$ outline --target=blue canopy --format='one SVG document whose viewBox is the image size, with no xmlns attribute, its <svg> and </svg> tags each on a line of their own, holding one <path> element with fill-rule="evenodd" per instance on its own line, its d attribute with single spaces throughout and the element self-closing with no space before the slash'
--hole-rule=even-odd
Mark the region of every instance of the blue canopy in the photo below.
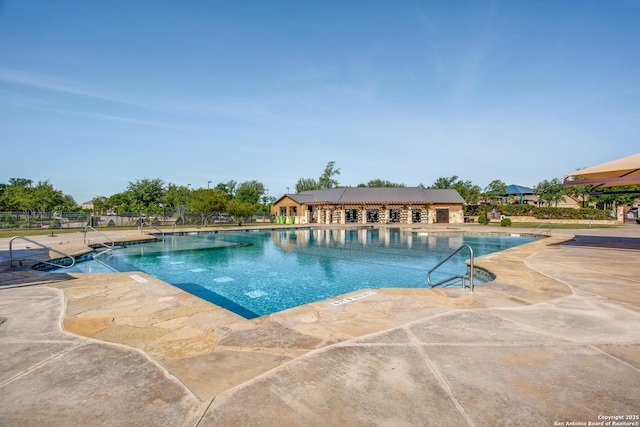
<svg viewBox="0 0 640 427">
<path fill-rule="evenodd" d="M 506 196 L 511 195 L 515 195 L 519 196 L 519 203 L 522 204 L 523 202 L 523 196 L 526 195 L 530 195 L 534 194 L 533 189 L 527 187 L 516 185 L 509 185 L 506 190 L 505 193 Z"/>
<path fill-rule="evenodd" d="M 505 195 L 530 195 L 534 194 L 534 192 L 532 188 L 516 185 L 509 185 L 505 191 Z"/>
</svg>

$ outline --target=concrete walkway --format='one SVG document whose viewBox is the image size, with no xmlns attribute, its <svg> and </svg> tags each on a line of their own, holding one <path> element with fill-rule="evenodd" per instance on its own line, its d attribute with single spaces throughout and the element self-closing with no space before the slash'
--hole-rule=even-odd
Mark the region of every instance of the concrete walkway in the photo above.
<svg viewBox="0 0 640 427">
<path fill-rule="evenodd" d="M 568 425 L 572 422 L 606 423 L 611 416 L 631 416 L 616 420 L 640 424 L 640 360 L 640 225 L 608 229 L 576 230 L 555 232 L 552 237 L 477 259 L 476 264 L 497 274 L 496 281 L 477 287 L 474 293 L 460 289 L 375 289 L 366 297 L 339 306 L 324 300 L 249 321 L 142 273 L 84 274 L 46 274 L 23 268 L 7 268 L 5 238 L 0 245 L 0 425 L 217 426 L 277 426 Z M 456 227 L 458 231 L 487 231 L 486 227 L 468 225 Z M 71 235 L 60 244 L 75 244 Z"/>
</svg>

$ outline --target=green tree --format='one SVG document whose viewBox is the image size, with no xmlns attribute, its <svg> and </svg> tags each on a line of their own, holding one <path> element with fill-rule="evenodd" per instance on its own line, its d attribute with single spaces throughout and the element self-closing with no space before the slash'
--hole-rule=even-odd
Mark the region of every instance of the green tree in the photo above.
<svg viewBox="0 0 640 427">
<path fill-rule="evenodd" d="M 453 187 L 461 196 L 465 200 L 467 204 L 477 204 L 480 198 L 481 192 L 481 188 L 470 181 L 462 181 L 460 180 L 454 183 Z"/>
<path fill-rule="evenodd" d="M 134 182 L 129 182 L 128 186 L 125 192 L 130 206 L 141 211 L 157 211 L 161 203 L 163 203 L 165 194 L 164 183 L 161 179 L 149 179 L 145 178 Z"/>
<path fill-rule="evenodd" d="M 334 177 L 340 174 L 340 169 L 335 167 L 335 161 L 331 161 L 327 163 L 323 172 L 317 180 L 310 178 L 300 178 L 297 182 L 295 186 L 296 193 L 301 193 L 299 192 L 321 189 L 329 189 L 339 187 L 339 182 Z"/>
<path fill-rule="evenodd" d="M 109 204 L 109 200 L 107 197 L 103 196 L 97 196 L 92 199 L 92 203 L 94 207 L 94 210 L 100 213 L 101 214 L 105 214 L 110 208 Z"/>
<path fill-rule="evenodd" d="M 205 225 L 208 223 L 207 219 L 216 213 L 226 211 L 228 200 L 228 195 L 225 193 L 219 192 L 213 189 L 206 189 L 202 188 L 193 191 L 189 201 L 189 206 L 192 212 L 198 213 L 201 217 L 201 223 Z"/>
<path fill-rule="evenodd" d="M 566 195 L 570 197 L 575 201 L 580 203 L 582 208 L 586 207 L 587 200 L 589 200 L 589 195 L 593 186 L 591 185 L 576 185 L 572 186 L 567 186 L 565 189 Z"/>
<path fill-rule="evenodd" d="M 0 201 L 0 205 L 3 210 L 11 211 L 12 210 L 30 210 L 31 208 L 30 195 L 33 181 L 22 178 L 10 178 L 9 183 L 4 186 L 4 190 L 2 193 L 2 198 Z"/>
<path fill-rule="evenodd" d="M 42 212 L 54 211 L 55 210 L 65 203 L 65 197 L 61 190 L 56 190 L 49 181 L 40 181 L 36 186 L 32 188 L 30 197 L 33 209 Z"/>
<path fill-rule="evenodd" d="M 595 203 L 597 208 L 604 210 L 612 209 L 616 206 L 623 205 L 634 205 L 637 198 L 640 197 L 640 185 L 633 185 L 631 186 L 623 186 L 603 189 L 602 192 L 596 192 L 590 193 L 589 200 Z"/>
<path fill-rule="evenodd" d="M 489 199 L 492 203 L 496 203 L 506 192 L 507 186 L 503 181 L 497 179 L 490 182 L 483 190 L 482 195 L 485 199 Z"/>
<path fill-rule="evenodd" d="M 327 163 L 324 171 L 318 180 L 319 187 L 322 189 L 329 189 L 338 187 L 339 183 L 334 177 L 340 174 L 340 169 L 335 167 L 335 161 L 331 161 Z"/>
<path fill-rule="evenodd" d="M 296 194 L 304 191 L 317 190 L 321 188 L 319 184 L 315 179 L 311 178 L 300 178 L 296 184 L 295 187 Z"/>
<path fill-rule="evenodd" d="M 4 203 L 5 193 L 8 186 L 8 185 L 4 183 L 0 183 L 0 211 L 1 211 L 5 210 Z"/>
<path fill-rule="evenodd" d="M 119 213 L 130 212 L 128 199 L 127 198 L 127 194 L 123 192 L 117 193 L 110 196 L 109 197 L 106 203 L 107 209 L 115 209 Z"/>
<path fill-rule="evenodd" d="M 562 199 L 566 193 L 566 190 L 562 182 L 559 178 L 555 178 L 549 181 L 545 180 L 537 184 L 534 188 L 534 194 L 538 196 L 539 200 L 544 203 L 547 203 L 549 207 L 554 203 L 556 208 L 558 203 Z"/>
<path fill-rule="evenodd" d="M 57 210 L 61 212 L 71 212 L 80 211 L 81 209 L 79 205 L 77 204 L 72 196 L 64 194 L 60 205 L 56 207 Z"/>
<path fill-rule="evenodd" d="M 426 188 L 433 189 L 450 189 L 454 188 L 454 184 L 458 181 L 458 177 L 459 176 L 455 175 L 451 177 L 440 177 L 436 179 L 436 181 L 430 186 Z"/>
<path fill-rule="evenodd" d="M 226 193 L 228 196 L 229 200 L 233 200 L 235 197 L 236 192 L 237 184 L 235 180 L 231 180 L 226 183 L 220 183 L 216 185 L 215 190 L 219 192 Z"/>
<path fill-rule="evenodd" d="M 574 185 L 570 186 L 566 186 L 565 191 L 566 195 L 576 201 L 581 203 L 581 207 L 584 208 L 586 207 L 586 202 L 589 198 L 589 194 L 594 186 L 592 185 Z M 584 168 L 577 168 L 576 171 L 583 169 Z"/>
<path fill-rule="evenodd" d="M 244 202 L 240 202 L 236 200 L 229 202 L 227 208 L 227 212 L 237 218 L 244 218 L 252 216 L 255 212 L 255 206 L 250 203 Z"/>
<path fill-rule="evenodd" d="M 455 189 L 466 202 L 468 204 L 477 204 L 479 200 L 481 192 L 481 188 L 470 181 L 461 181 L 458 176 L 455 175 L 450 177 L 441 177 L 436 180 L 433 185 L 426 188 L 435 189 Z"/>
<path fill-rule="evenodd" d="M 24 188 L 31 187 L 33 183 L 33 181 L 29 179 L 23 178 L 10 178 L 9 181 L 9 186 L 14 187 L 19 187 Z"/>
<path fill-rule="evenodd" d="M 239 185 L 235 195 L 238 202 L 242 202 L 249 203 L 253 205 L 258 205 L 261 198 L 265 192 L 265 188 L 263 184 L 255 180 L 243 182 Z"/>
<path fill-rule="evenodd" d="M 63 207 L 67 209 L 71 208 L 75 209 L 77 205 L 71 196 L 66 195 L 60 190 L 55 189 L 49 181 L 41 181 L 34 185 L 32 180 L 21 178 L 11 178 L 8 184 L 3 184 L 2 191 L 0 195 L 0 210 L 18 210 L 43 212 L 59 210 Z"/>
<path fill-rule="evenodd" d="M 377 179 L 371 179 L 365 184 L 359 184 L 358 187 L 370 187 L 374 188 L 385 187 L 405 187 L 407 186 L 403 183 L 395 183 L 387 180 Z"/>
<path fill-rule="evenodd" d="M 181 186 L 171 183 L 169 183 L 165 192 L 164 200 L 164 204 L 165 208 L 172 210 L 175 212 L 181 212 L 188 203 L 189 203 L 191 191 L 187 186 Z"/>
</svg>

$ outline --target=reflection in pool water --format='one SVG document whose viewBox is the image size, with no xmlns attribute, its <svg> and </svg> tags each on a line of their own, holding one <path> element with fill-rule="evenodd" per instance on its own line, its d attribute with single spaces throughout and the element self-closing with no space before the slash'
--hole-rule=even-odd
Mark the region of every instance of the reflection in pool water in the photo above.
<svg viewBox="0 0 640 427">
<path fill-rule="evenodd" d="M 106 261 L 118 271 L 142 271 L 248 318 L 257 317 L 311 302 L 338 296 L 342 294 L 368 288 L 426 287 L 426 273 L 433 266 L 463 244 L 470 244 L 477 256 L 513 247 L 534 240 L 526 237 L 500 235 L 486 236 L 454 234 L 413 233 L 394 229 L 300 229 L 295 230 L 228 232 L 179 236 L 168 236 L 161 242 L 132 246 L 118 251 Z M 461 253 L 443 267 L 442 271 L 431 277 L 436 281 L 449 275 L 465 273 L 468 253 Z"/>
</svg>

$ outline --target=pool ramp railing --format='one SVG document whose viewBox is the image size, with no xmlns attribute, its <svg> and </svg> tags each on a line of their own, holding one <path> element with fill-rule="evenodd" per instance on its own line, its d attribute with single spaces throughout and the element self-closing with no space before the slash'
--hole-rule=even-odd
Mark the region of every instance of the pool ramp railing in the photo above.
<svg viewBox="0 0 640 427">
<path fill-rule="evenodd" d="M 544 232 L 542 231 L 547 231 L 547 235 L 551 234 L 551 223 L 552 222 L 549 221 L 542 223 L 531 230 L 530 234 L 535 235 L 540 235 Z"/>
<path fill-rule="evenodd" d="M 93 247 L 95 252 L 94 259 L 101 255 L 105 253 L 112 255 L 113 253 L 113 249 L 115 246 L 115 241 L 105 234 L 88 225 L 84 229 L 84 244 Z M 89 229 L 101 235 L 109 242 L 108 244 L 104 242 L 87 236 L 87 232 Z"/>
<path fill-rule="evenodd" d="M 145 226 L 153 229 L 157 231 L 160 235 L 159 239 L 162 240 L 164 239 L 165 233 L 160 229 L 154 226 L 153 225 L 143 221 L 141 221 L 139 225 L 139 229 L 140 233 L 141 234 L 145 233 L 155 235 L 157 236 L 157 233 L 154 233 L 149 231 L 145 231 L 144 228 Z"/>
<path fill-rule="evenodd" d="M 461 280 L 463 289 L 467 287 L 467 282 L 469 283 L 469 287 L 472 293 L 474 290 L 474 255 L 473 248 L 468 244 L 463 244 L 458 248 L 429 270 L 427 274 L 427 282 L 430 287 L 437 287 L 459 279 Z M 432 273 L 464 249 L 468 249 L 470 254 L 468 274 L 459 274 L 450 276 L 435 283 L 432 282 L 431 277 Z"/>
<path fill-rule="evenodd" d="M 88 241 L 92 241 L 101 246 L 112 248 L 115 246 L 115 241 L 104 233 L 100 231 L 89 225 L 88 225 L 84 227 L 84 243 L 88 245 Z M 111 244 L 107 244 L 101 241 L 91 238 L 87 238 L 87 231 L 89 230 L 93 231 L 104 237 L 104 239 L 110 243 Z"/>
<path fill-rule="evenodd" d="M 24 236 L 15 236 L 10 239 L 9 244 L 9 258 L 10 268 L 13 268 L 13 241 L 17 239 L 21 239 L 38 246 L 49 251 L 50 252 L 54 252 L 62 256 L 64 260 L 70 259 L 70 263 L 60 261 L 60 262 L 37 260 L 40 263 L 49 265 L 58 268 L 71 268 L 76 264 L 76 259 L 71 255 L 59 250 Z M 20 265 L 22 265 L 23 259 L 19 259 Z"/>
</svg>

